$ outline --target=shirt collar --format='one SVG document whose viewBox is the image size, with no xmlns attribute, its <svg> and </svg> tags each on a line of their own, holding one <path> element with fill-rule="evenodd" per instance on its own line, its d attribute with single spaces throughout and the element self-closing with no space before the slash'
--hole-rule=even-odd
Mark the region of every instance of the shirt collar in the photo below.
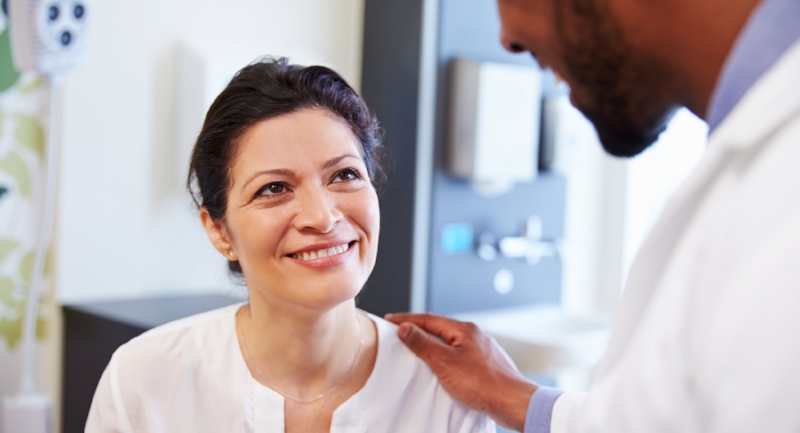
<svg viewBox="0 0 800 433">
<path fill-rule="evenodd" d="M 707 119 L 710 131 L 714 130 L 726 117 L 750 88 L 800 37 L 800 0 L 764 0 L 755 9 L 736 41 L 724 65 L 709 104 Z"/>
</svg>

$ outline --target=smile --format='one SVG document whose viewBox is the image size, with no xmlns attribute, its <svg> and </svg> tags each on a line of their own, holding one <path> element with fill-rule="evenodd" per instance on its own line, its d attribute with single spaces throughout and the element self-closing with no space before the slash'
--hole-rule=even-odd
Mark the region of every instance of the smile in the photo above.
<svg viewBox="0 0 800 433">
<path fill-rule="evenodd" d="M 290 254 L 287 256 L 303 261 L 307 261 L 336 256 L 349 250 L 350 246 L 349 242 L 344 244 L 332 247 L 320 249 L 318 250 L 301 252 Z"/>
</svg>

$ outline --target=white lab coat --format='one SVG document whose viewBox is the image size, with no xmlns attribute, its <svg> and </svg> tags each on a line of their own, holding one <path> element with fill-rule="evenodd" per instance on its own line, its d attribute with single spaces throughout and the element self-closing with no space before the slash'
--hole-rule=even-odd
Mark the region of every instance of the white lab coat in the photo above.
<svg viewBox="0 0 800 433">
<path fill-rule="evenodd" d="M 675 193 L 634 261 L 618 311 L 607 355 L 598 367 L 589 394 L 565 393 L 556 401 L 551 426 L 552 433 L 734 433 L 743 432 L 800 433 L 800 45 L 799 41 L 758 81 L 710 137 L 706 153 L 684 184 Z"/>
<path fill-rule="evenodd" d="M 255 380 L 244 363 L 237 339 L 235 314 L 240 304 L 183 319 L 154 329 L 124 344 L 115 352 L 98 385 L 85 429 L 87 433 L 181 433 L 234 433 L 284 433 L 284 398 Z M 495 433 L 495 423 L 484 415 L 470 410 L 452 398 L 441 386 L 427 365 L 406 348 L 396 335 L 397 326 L 370 314 L 378 332 L 378 351 L 373 371 L 363 388 L 335 410 L 330 431 L 334 433 L 428 432 L 475 433 Z"/>
</svg>

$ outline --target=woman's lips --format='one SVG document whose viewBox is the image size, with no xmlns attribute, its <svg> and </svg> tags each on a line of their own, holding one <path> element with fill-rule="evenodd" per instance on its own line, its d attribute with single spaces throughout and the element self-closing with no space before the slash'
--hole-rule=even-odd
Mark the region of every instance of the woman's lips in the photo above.
<svg viewBox="0 0 800 433">
<path fill-rule="evenodd" d="M 302 265 L 316 268 L 333 266 L 344 262 L 349 257 L 356 242 L 352 242 L 335 245 L 325 248 L 321 248 L 294 253 L 287 255 L 289 259 Z"/>
</svg>

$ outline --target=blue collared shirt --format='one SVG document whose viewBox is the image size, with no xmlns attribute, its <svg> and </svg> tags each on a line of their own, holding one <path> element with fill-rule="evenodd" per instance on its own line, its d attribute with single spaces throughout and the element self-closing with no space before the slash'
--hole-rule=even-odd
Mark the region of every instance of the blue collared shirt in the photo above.
<svg viewBox="0 0 800 433">
<path fill-rule="evenodd" d="M 709 103 L 708 112 L 706 116 L 710 131 L 714 130 L 727 116 L 750 88 L 800 37 L 800 0 L 764 0 L 756 7 L 736 41 L 724 65 Z"/>
<path fill-rule="evenodd" d="M 563 391 L 547 387 L 539 387 L 532 396 L 529 402 L 526 420 L 524 427 L 524 433 L 550 433 L 551 427 L 552 412 L 556 401 Z"/>
<path fill-rule="evenodd" d="M 728 115 L 757 80 L 796 42 L 800 39 L 800 0 L 763 0 L 754 10 L 736 41 L 724 65 L 709 104 L 707 119 L 710 131 L 714 130 Z M 562 391 L 551 388 L 540 387 L 532 396 L 529 404 L 524 433 L 550 433 L 553 408 Z"/>
</svg>

